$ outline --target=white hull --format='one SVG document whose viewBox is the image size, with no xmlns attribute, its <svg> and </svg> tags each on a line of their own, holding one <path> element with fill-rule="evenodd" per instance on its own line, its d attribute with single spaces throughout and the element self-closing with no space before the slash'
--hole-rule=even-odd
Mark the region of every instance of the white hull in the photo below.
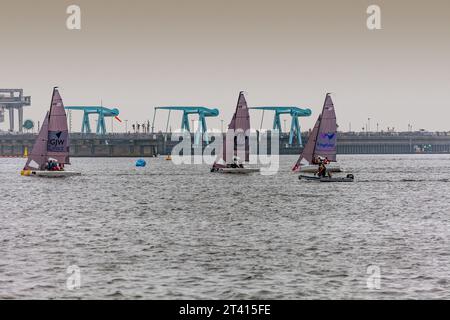
<svg viewBox="0 0 450 320">
<path fill-rule="evenodd" d="M 316 173 L 318 170 L 318 165 L 301 165 L 300 168 L 299 172 L 304 173 Z M 331 163 L 327 165 L 326 164 L 327 171 L 332 172 L 341 172 L 343 171 L 339 164 L 335 163 Z"/>
<path fill-rule="evenodd" d="M 220 168 L 215 171 L 215 172 L 227 174 L 248 174 L 260 172 L 260 169 L 258 168 Z"/>
<path fill-rule="evenodd" d="M 323 177 L 311 176 L 301 175 L 299 176 L 299 180 L 313 181 L 324 182 L 329 182 L 327 183 L 336 182 L 354 182 L 354 176 L 350 174 L 345 177 Z"/>
<path fill-rule="evenodd" d="M 34 176 L 39 177 L 58 178 L 74 176 L 80 176 L 82 172 L 68 171 L 51 171 L 31 170 L 24 170 L 22 173 L 23 176 Z"/>
</svg>

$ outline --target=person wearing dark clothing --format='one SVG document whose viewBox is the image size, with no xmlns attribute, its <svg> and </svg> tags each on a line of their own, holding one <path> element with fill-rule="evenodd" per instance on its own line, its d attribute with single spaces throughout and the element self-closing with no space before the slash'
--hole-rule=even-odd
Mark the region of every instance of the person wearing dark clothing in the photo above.
<svg viewBox="0 0 450 320">
<path fill-rule="evenodd" d="M 54 162 L 51 160 L 49 160 L 47 168 L 47 170 L 52 171 L 54 166 Z"/>
<path fill-rule="evenodd" d="M 319 166 L 318 172 L 317 173 L 319 178 L 326 177 L 326 171 L 327 171 L 325 166 L 324 163 L 321 163 Z"/>
</svg>

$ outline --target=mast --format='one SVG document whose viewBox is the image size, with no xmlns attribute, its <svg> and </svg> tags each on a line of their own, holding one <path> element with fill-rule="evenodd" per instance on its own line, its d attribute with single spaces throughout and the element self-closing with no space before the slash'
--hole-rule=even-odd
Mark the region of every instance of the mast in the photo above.
<svg viewBox="0 0 450 320">
<path fill-rule="evenodd" d="M 323 111 L 319 116 L 317 122 L 317 128 L 315 133 L 314 140 L 313 148 L 311 160 L 310 162 L 312 162 L 316 155 L 316 151 L 317 141 L 318 138 L 320 133 L 320 129 L 322 121 L 322 119 Z"/>
</svg>

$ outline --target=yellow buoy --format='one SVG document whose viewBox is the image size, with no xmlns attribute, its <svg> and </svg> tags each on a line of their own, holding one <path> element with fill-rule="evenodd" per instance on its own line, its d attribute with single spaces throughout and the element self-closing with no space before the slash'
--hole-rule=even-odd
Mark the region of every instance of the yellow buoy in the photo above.
<svg viewBox="0 0 450 320">
<path fill-rule="evenodd" d="M 26 146 L 24 150 L 24 155 L 23 156 L 24 158 L 28 158 L 28 149 Z"/>
<path fill-rule="evenodd" d="M 31 176 L 31 170 L 22 170 L 21 173 L 22 176 Z"/>
</svg>

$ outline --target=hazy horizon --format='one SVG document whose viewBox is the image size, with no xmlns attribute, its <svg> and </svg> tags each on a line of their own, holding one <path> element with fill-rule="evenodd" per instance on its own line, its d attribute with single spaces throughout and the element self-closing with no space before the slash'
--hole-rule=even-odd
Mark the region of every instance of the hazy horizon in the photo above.
<svg viewBox="0 0 450 320">
<path fill-rule="evenodd" d="M 65 105 L 102 105 L 120 108 L 122 120 L 128 120 L 130 131 L 132 122 L 152 121 L 154 107 L 164 105 L 201 105 L 220 108 L 221 114 L 216 118 L 208 118 L 208 127 L 220 129 L 222 119 L 228 125 L 235 107 L 239 91 L 246 91 L 249 106 L 268 105 L 296 105 L 313 109 L 313 116 L 299 120 L 303 131 L 312 128 L 327 92 L 332 92 L 340 129 L 347 132 L 350 122 L 353 130 L 359 131 L 371 117 L 371 129 L 392 127 L 406 131 L 410 122 L 414 129 L 449 131 L 450 71 L 450 1 L 436 0 L 419 3 L 404 0 L 392 1 L 345 0 L 341 1 L 219 1 L 193 0 L 188 2 L 131 0 L 127 1 L 86 0 L 70 1 L 44 0 L 31 5 L 29 1 L 20 0 L 3 3 L 0 13 L 0 26 L 4 33 L 0 88 L 23 88 L 25 95 L 32 95 L 32 106 L 25 108 L 25 118 L 40 122 L 49 106 L 53 86 L 59 86 Z M 73 4 L 81 6 L 82 29 L 78 31 L 66 29 L 66 8 Z M 366 8 L 373 3 L 381 7 L 382 30 L 368 30 Z M 157 112 L 155 131 L 165 129 L 168 112 Z M 182 114 L 172 112 L 171 123 L 172 131 L 180 126 Z M 251 111 L 253 127 L 260 128 L 261 111 Z M 73 112 L 73 130 L 78 131 L 81 126 L 81 113 Z M 272 127 L 273 114 L 265 112 L 264 128 Z M 115 124 L 115 131 L 124 131 L 125 122 Z M 8 130 L 8 113 L 4 123 L 0 124 L 0 130 Z"/>
</svg>

